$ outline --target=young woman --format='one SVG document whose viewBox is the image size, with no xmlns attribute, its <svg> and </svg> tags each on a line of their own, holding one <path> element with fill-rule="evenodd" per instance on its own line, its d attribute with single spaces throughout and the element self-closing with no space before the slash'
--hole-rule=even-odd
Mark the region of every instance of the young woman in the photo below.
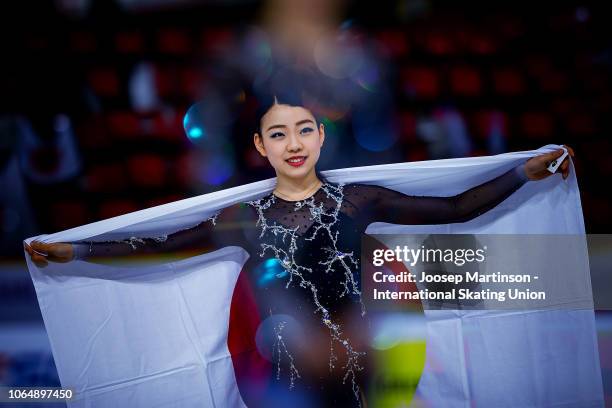
<svg viewBox="0 0 612 408">
<path fill-rule="evenodd" d="M 363 390 L 365 386 L 366 340 L 356 329 L 363 318 L 359 277 L 360 239 L 369 224 L 376 222 L 403 224 L 444 224 L 468 221 L 496 206 L 529 180 L 540 180 L 550 176 L 546 165 L 561 156 L 562 150 L 535 157 L 499 176 L 453 197 L 432 197 L 410 196 L 382 187 L 358 184 L 338 185 L 322 180 L 316 171 L 316 164 L 325 139 L 325 128 L 305 106 L 276 99 L 263 110 L 253 141 L 258 152 L 268 159 L 277 176 L 275 190 L 260 199 L 231 206 L 192 228 L 174 233 L 164 240 L 146 239 L 106 242 L 55 243 L 49 244 L 35 242 L 25 248 L 38 267 L 50 262 L 68 262 L 75 259 L 88 260 L 98 257 L 169 251 L 190 246 L 205 247 L 212 250 L 229 245 L 240 246 L 252 254 L 242 269 L 255 295 L 258 311 L 243 310 L 244 315 L 256 313 L 271 323 L 261 325 L 273 341 L 270 346 L 276 368 L 287 374 L 277 377 L 298 395 L 308 396 L 312 406 L 363 406 L 365 402 Z M 251 385 L 256 383 L 252 367 L 256 359 L 247 357 L 233 361 L 242 398 L 248 406 L 272 405 Z M 272 276 L 260 274 L 262 262 L 272 262 L 278 267 Z M 565 160 L 559 169 L 563 177 L 569 175 L 569 161 Z M 258 351 L 254 349 L 249 352 L 256 356 Z"/>
</svg>

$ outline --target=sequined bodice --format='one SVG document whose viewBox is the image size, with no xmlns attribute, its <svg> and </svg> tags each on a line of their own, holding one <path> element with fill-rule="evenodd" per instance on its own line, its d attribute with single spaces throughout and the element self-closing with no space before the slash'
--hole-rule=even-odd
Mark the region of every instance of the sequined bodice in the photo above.
<svg viewBox="0 0 612 408">
<path fill-rule="evenodd" d="M 346 355 L 342 376 L 350 380 L 356 401 L 358 397 L 357 373 L 363 369 L 360 360 L 364 353 L 354 348 L 350 340 L 343 332 L 344 322 L 340 316 L 357 313 L 366 314 L 361 299 L 359 272 L 360 233 L 354 209 L 344 198 L 344 186 L 325 183 L 312 197 L 294 202 L 286 201 L 272 194 L 248 203 L 257 213 L 256 229 L 259 233 L 260 246 L 259 257 L 264 259 L 264 264 L 278 264 L 277 272 L 255 278 L 261 301 L 270 314 L 289 316 L 309 327 L 308 319 L 319 319 L 318 325 L 328 330 L 331 342 L 329 361 L 329 370 L 333 370 L 338 359 L 334 347 L 340 346 Z M 284 343 L 283 332 L 286 321 L 279 321 L 274 329 L 278 351 L 283 350 L 287 355 L 285 359 L 290 364 L 291 384 L 299 374 L 289 347 Z M 278 355 L 279 366 L 282 356 Z"/>
<path fill-rule="evenodd" d="M 283 286 L 288 289 L 294 287 L 302 289 L 295 292 L 297 296 L 305 296 L 313 302 L 313 306 L 320 312 L 323 308 L 328 310 L 336 308 L 337 304 L 346 304 L 349 299 L 359 302 L 359 263 L 360 233 L 354 210 L 344 199 L 343 186 L 336 186 L 325 183 L 311 198 L 290 202 L 270 194 L 263 198 L 249 203 L 255 210 L 258 218 L 257 223 L 261 248 L 259 257 L 273 257 L 284 271 L 262 286 L 275 287 Z M 316 297 L 312 290 L 308 290 L 310 282 L 317 288 Z"/>
</svg>

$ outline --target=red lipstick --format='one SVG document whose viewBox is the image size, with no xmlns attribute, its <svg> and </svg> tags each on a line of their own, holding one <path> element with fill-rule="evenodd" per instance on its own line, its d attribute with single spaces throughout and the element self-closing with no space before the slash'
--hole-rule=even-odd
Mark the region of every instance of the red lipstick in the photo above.
<svg viewBox="0 0 612 408">
<path fill-rule="evenodd" d="M 288 164 L 294 167 L 299 167 L 304 164 L 307 157 L 305 156 L 294 156 L 290 158 L 286 160 L 285 160 Z"/>
</svg>

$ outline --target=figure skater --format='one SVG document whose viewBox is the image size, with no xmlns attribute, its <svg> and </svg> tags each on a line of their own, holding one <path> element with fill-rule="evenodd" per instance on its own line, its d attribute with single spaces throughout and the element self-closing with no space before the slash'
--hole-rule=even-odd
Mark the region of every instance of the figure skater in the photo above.
<svg viewBox="0 0 612 408">
<path fill-rule="evenodd" d="M 25 249 L 39 268 L 50 262 L 92 261 L 99 257 L 120 256 L 147 253 L 158 253 L 194 247 L 206 252 L 230 245 L 243 247 L 250 255 L 242 271 L 254 292 L 259 315 L 263 317 L 284 316 L 285 320 L 272 318 L 268 333 L 274 342 L 270 347 L 276 374 L 283 372 L 276 377 L 299 395 L 309 395 L 313 407 L 337 407 L 364 406 L 367 368 L 366 341 L 358 329 L 364 318 L 360 287 L 360 240 L 368 225 L 375 222 L 415 225 L 461 223 L 479 216 L 503 201 L 526 182 L 541 180 L 553 175 L 547 170 L 547 165 L 562 155 L 563 149 L 536 156 L 501 175 L 452 197 L 410 196 L 379 186 L 360 184 L 334 184 L 323 179 L 315 169 L 325 138 L 325 127 L 302 102 L 275 96 L 261 107 L 253 140 L 256 150 L 269 161 L 276 174 L 276 185 L 272 192 L 256 200 L 230 206 L 192 228 L 176 232 L 162 239 L 146 238 L 107 242 L 43 243 L 34 241 Z M 271 406 L 269 399 L 264 403 L 260 394 L 253 390 L 248 357 L 234 362 L 237 382 L 246 406 Z M 254 273 L 263 260 L 274 262 L 280 271 L 267 280 Z M 565 180 L 569 174 L 569 160 L 565 159 L 559 170 Z M 573 150 L 567 147 L 570 156 L 574 156 Z M 254 311 L 244 310 L 245 316 Z"/>
</svg>

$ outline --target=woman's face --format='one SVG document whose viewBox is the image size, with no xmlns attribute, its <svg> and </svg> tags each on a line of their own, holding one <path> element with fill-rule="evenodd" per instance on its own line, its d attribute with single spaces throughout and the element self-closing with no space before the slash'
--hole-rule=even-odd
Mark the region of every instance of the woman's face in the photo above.
<svg viewBox="0 0 612 408">
<path fill-rule="evenodd" d="M 255 146 L 262 156 L 267 157 L 279 177 L 286 177 L 294 179 L 300 179 L 310 174 L 314 169 L 320 155 L 320 150 L 324 140 L 324 129 L 322 124 L 317 127 L 315 118 L 310 111 L 302 107 L 279 104 L 274 104 L 261 119 L 260 127 L 262 134 L 254 134 L 254 140 Z"/>
</svg>

